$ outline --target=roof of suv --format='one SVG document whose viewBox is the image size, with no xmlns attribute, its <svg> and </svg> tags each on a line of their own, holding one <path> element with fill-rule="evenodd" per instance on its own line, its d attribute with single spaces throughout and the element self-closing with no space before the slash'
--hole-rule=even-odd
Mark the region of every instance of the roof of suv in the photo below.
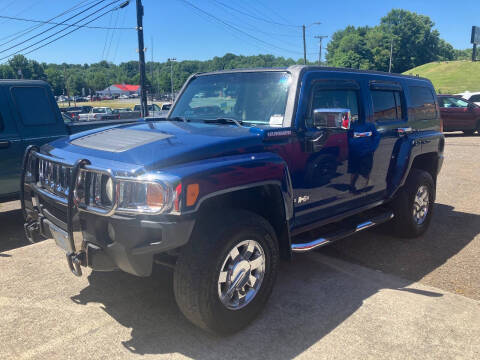
<svg viewBox="0 0 480 360">
<path fill-rule="evenodd" d="M 367 70 L 362 70 L 347 68 L 327 67 L 308 65 L 292 65 L 294 66 L 279 68 L 256 68 L 234 69 L 222 70 L 210 72 L 201 73 L 195 74 L 198 76 L 226 73 L 256 72 L 275 71 L 284 71 L 288 70 L 290 72 L 299 74 L 305 71 L 309 70 L 313 70 L 329 72 L 343 72 L 363 74 L 367 74 L 380 75 L 399 78 L 405 78 L 419 80 L 424 80 L 430 82 L 430 80 L 422 77 L 416 76 L 399 74 L 395 73 L 391 73 L 379 71 Z"/>
</svg>

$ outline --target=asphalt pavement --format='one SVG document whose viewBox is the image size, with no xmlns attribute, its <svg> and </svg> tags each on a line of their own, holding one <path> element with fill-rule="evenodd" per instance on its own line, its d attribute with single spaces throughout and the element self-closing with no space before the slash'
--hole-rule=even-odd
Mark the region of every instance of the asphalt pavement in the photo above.
<svg viewBox="0 0 480 360">
<path fill-rule="evenodd" d="M 295 357 L 309 359 L 454 359 L 480 359 L 480 269 L 478 265 L 480 241 L 480 194 L 477 180 L 480 174 L 480 137 L 448 136 L 445 164 L 439 179 L 437 202 L 430 230 L 422 237 L 413 241 L 399 240 L 378 230 L 365 232 L 316 252 L 295 256 L 292 262 L 282 264 L 278 281 L 271 299 L 262 315 L 248 328 L 233 336 L 218 337 L 207 334 L 196 328 L 183 318 L 174 301 L 171 270 L 159 269 L 151 278 L 137 278 L 121 272 L 104 273 L 87 271 L 83 278 L 76 278 L 68 270 L 62 251 L 50 239 L 34 245 L 25 246 L 18 201 L 0 205 L 0 359 L 65 359 L 144 358 L 253 359 L 262 358 L 289 359 Z"/>
</svg>

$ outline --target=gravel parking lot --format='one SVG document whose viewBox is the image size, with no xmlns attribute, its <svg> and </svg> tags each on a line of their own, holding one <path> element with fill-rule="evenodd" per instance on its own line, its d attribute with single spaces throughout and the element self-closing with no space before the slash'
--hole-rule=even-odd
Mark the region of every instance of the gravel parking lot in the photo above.
<svg viewBox="0 0 480 360">
<path fill-rule="evenodd" d="M 208 335 L 197 329 L 181 316 L 173 298 L 171 271 L 161 270 L 150 278 L 141 279 L 118 272 L 112 273 L 87 272 L 82 278 L 76 278 L 69 273 L 62 253 L 51 240 L 28 246 L 23 236 L 22 223 L 18 202 L 0 204 L 0 318 L 0 359 L 39 358 L 133 358 L 139 356 L 158 358 L 268 358 L 287 359 L 295 357 L 310 359 L 381 358 L 400 359 L 411 358 L 434 359 L 480 359 L 480 193 L 477 179 L 480 174 L 480 136 L 447 135 L 445 163 L 438 184 L 437 203 L 431 228 L 424 236 L 413 241 L 400 240 L 384 234 L 381 230 L 367 231 L 310 254 L 296 256 L 291 263 L 284 263 L 272 298 L 262 316 L 250 327 L 236 335 L 224 338 Z"/>
</svg>

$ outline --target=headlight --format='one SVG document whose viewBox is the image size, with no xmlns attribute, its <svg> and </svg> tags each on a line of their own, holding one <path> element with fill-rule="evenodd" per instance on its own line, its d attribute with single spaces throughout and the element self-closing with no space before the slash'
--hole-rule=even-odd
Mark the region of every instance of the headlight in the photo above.
<svg viewBox="0 0 480 360">
<path fill-rule="evenodd" d="M 95 212 L 106 214 L 117 211 L 122 213 L 139 214 L 158 214 L 166 212 L 173 209 L 178 211 L 178 202 L 175 201 L 179 195 L 173 189 L 171 184 L 163 181 L 153 176 L 132 179 L 123 177 L 118 178 L 112 177 L 108 174 L 98 171 L 92 171 L 86 169 L 80 171 L 74 195 L 75 203 L 80 207 Z M 179 180 L 173 179 L 174 184 Z"/>
<path fill-rule="evenodd" d="M 170 187 L 159 182 L 120 181 L 119 198 L 118 211 L 140 213 L 160 213 L 170 209 L 172 202 L 172 192 Z"/>
</svg>

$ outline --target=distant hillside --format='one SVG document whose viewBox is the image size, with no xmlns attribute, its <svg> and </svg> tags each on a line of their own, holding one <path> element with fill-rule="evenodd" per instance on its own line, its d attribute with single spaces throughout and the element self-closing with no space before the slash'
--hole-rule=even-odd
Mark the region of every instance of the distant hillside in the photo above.
<svg viewBox="0 0 480 360">
<path fill-rule="evenodd" d="M 447 62 L 436 62 L 430 63 L 417 67 L 405 72 L 404 74 L 417 75 L 430 79 L 439 93 L 457 93 L 467 91 L 480 91 L 480 60 L 474 63 L 470 61 L 449 61 Z"/>
</svg>

